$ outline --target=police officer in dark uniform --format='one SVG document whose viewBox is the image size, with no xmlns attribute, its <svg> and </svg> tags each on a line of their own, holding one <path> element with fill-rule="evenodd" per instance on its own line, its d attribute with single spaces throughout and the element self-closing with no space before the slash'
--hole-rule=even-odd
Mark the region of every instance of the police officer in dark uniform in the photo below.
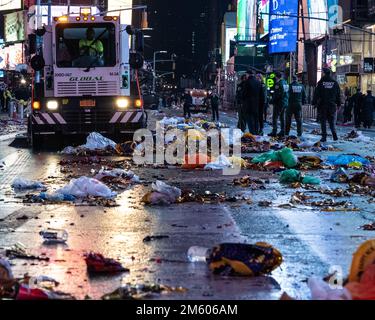
<svg viewBox="0 0 375 320">
<path fill-rule="evenodd" d="M 337 111 L 341 104 L 341 91 L 338 83 L 332 78 L 331 74 L 331 70 L 327 68 L 323 68 L 324 75 L 318 83 L 314 95 L 313 102 L 312 104 L 317 107 L 320 115 L 321 129 L 322 133 L 322 137 L 321 141 L 326 143 L 327 137 L 327 133 L 326 122 L 328 121 L 334 140 L 337 141 L 338 137 L 336 132 L 335 123 Z"/>
<path fill-rule="evenodd" d="M 240 130 L 244 132 L 246 128 L 246 124 L 244 116 L 244 100 L 243 91 L 245 83 L 247 79 L 247 75 L 245 74 L 241 76 L 241 82 L 238 84 L 236 94 L 236 102 L 238 114 L 238 122 L 237 126 Z"/>
<path fill-rule="evenodd" d="M 372 125 L 373 121 L 373 114 L 375 111 L 375 98 L 372 94 L 372 90 L 368 90 L 366 95 L 363 99 L 362 112 L 362 116 L 364 127 L 370 129 Z"/>
<path fill-rule="evenodd" d="M 354 113 L 354 121 L 356 129 L 361 127 L 361 117 L 363 100 L 363 96 L 360 89 L 358 88 L 356 88 L 356 92 L 351 98 L 351 103 Z"/>
<path fill-rule="evenodd" d="M 293 81 L 289 87 L 289 103 L 286 112 L 286 129 L 285 133 L 288 137 L 291 127 L 291 125 L 293 114 L 297 124 L 297 133 L 298 137 L 302 137 L 302 106 L 306 101 L 306 94 L 304 86 L 298 82 L 297 76 L 293 76 Z"/>
<path fill-rule="evenodd" d="M 276 78 L 275 91 L 273 95 L 272 101 L 273 107 L 273 129 L 269 136 L 276 136 L 283 137 L 285 134 L 285 111 L 288 105 L 288 98 L 289 88 L 288 84 L 285 79 L 283 79 L 280 72 L 276 72 Z M 280 132 L 277 134 L 278 120 L 280 120 Z"/>
</svg>

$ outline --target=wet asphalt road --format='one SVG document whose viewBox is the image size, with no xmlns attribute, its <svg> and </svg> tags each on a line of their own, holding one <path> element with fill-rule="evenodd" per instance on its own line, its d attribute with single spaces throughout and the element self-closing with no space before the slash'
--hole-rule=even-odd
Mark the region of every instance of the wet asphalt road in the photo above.
<svg viewBox="0 0 375 320">
<path fill-rule="evenodd" d="M 222 176 L 220 172 L 192 171 L 177 169 L 131 168 L 142 178 L 142 183 L 131 187 L 117 196 L 119 207 L 109 208 L 92 206 L 22 204 L 22 194 L 15 194 L 10 185 L 14 178 L 20 176 L 31 179 L 44 181 L 51 191 L 68 182 L 70 178 L 66 173 L 62 173 L 58 162 L 65 157 L 53 151 L 34 153 L 27 149 L 19 149 L 7 146 L 12 140 L 0 142 L 0 161 L 5 163 L 0 172 L 0 248 L 4 249 L 18 241 L 24 243 L 33 254 L 44 254 L 50 258 L 49 262 L 29 261 L 17 259 L 12 260 L 14 274 L 19 277 L 27 273 L 34 276 L 44 274 L 52 277 L 60 282 L 58 289 L 72 294 L 81 300 L 87 296 L 96 299 L 126 283 L 136 283 L 155 282 L 171 286 L 181 286 L 187 288 L 187 292 L 154 296 L 158 299 L 278 299 L 284 291 L 295 298 L 308 299 L 310 294 L 305 281 L 311 276 L 326 276 L 332 266 L 340 266 L 344 274 L 348 273 L 353 251 L 366 239 L 374 238 L 375 232 L 358 229 L 361 225 L 375 221 L 375 209 L 366 196 L 355 196 L 338 200 L 351 200 L 361 211 L 345 212 L 321 212 L 316 208 L 301 206 L 289 210 L 278 206 L 288 203 L 292 194 L 298 190 L 285 188 L 277 182 L 277 176 L 270 173 L 243 170 L 239 176 L 248 175 L 271 180 L 264 190 L 252 191 L 246 188 L 230 186 L 233 178 Z M 212 275 L 204 264 L 187 263 L 186 252 L 191 245 L 211 246 L 224 241 L 247 242 L 267 241 L 280 250 L 284 259 L 283 265 L 269 276 L 250 279 L 238 278 L 223 278 Z M 151 182 L 158 179 L 181 188 L 215 192 L 226 191 L 228 195 L 243 196 L 252 200 L 217 204 L 177 204 L 166 207 L 149 207 L 142 204 L 139 199 L 150 189 Z M 82 255 L 89 251 L 96 251 L 120 260 L 131 272 L 112 277 L 88 277 Z M 66 229 L 70 235 L 67 245 L 45 246 L 38 234 L 40 230 L 49 227 Z M 374 155 L 374 144 L 339 142 L 335 144 L 346 152 L 356 152 L 362 155 Z M 73 176 L 90 175 L 90 169 L 100 169 L 101 165 L 83 165 L 71 167 Z M 168 235 L 169 238 L 147 243 L 141 240 L 148 235 Z M 312 173 L 319 176 L 326 185 L 331 172 Z M 222 121 L 232 124 L 236 122 L 231 114 L 222 115 Z M 263 200 L 272 201 L 272 205 L 266 208 L 258 206 L 258 202 Z M 342 135 L 347 129 L 340 129 Z M 365 134 L 373 137 L 373 132 Z"/>
</svg>

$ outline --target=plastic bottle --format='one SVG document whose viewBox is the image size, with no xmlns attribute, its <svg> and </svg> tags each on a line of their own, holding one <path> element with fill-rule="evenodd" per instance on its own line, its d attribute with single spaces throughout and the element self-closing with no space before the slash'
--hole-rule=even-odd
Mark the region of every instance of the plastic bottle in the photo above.
<svg viewBox="0 0 375 320">
<path fill-rule="evenodd" d="M 189 248 L 187 255 L 190 262 L 206 262 L 211 252 L 211 249 L 205 247 L 197 246 L 193 246 Z"/>
<path fill-rule="evenodd" d="M 65 243 L 68 239 L 68 234 L 66 230 L 58 229 L 49 229 L 41 231 L 39 233 L 43 238 L 45 242 L 56 243 Z"/>
</svg>

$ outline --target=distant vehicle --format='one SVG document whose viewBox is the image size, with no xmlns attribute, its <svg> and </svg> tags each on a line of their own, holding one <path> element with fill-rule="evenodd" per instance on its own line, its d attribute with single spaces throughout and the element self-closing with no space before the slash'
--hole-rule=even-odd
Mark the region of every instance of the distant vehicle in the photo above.
<svg viewBox="0 0 375 320">
<path fill-rule="evenodd" d="M 40 146 L 45 138 L 56 140 L 64 136 L 86 135 L 94 131 L 99 132 L 114 139 L 120 140 L 133 134 L 135 130 L 146 127 L 147 117 L 143 107 L 143 101 L 139 85 L 138 73 L 130 66 L 137 66 L 143 62 L 133 63 L 134 51 L 129 48 L 130 37 L 135 37 L 134 33 L 127 30 L 129 26 L 121 24 L 119 16 L 102 16 L 80 15 L 55 17 L 51 25 L 46 26 L 42 45 L 43 55 L 35 56 L 31 61 L 31 66 L 37 71 L 41 72 L 41 83 L 34 82 L 32 108 L 32 112 L 28 119 L 28 136 L 30 144 L 34 147 Z"/>
<path fill-rule="evenodd" d="M 192 105 L 190 109 L 191 112 L 208 112 L 208 94 L 207 90 L 199 89 L 185 89 L 185 92 L 190 94 L 192 98 Z"/>
</svg>

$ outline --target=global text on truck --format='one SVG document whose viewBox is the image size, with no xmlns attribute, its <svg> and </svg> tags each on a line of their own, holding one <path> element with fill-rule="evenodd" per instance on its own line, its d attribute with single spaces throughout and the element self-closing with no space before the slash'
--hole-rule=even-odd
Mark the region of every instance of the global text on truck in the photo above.
<svg viewBox="0 0 375 320">
<path fill-rule="evenodd" d="M 45 27 L 40 51 L 30 62 L 36 73 L 40 72 L 40 80 L 35 77 L 32 104 L 32 111 L 28 120 L 28 134 L 31 144 L 35 147 L 42 143 L 42 139 L 76 135 L 86 135 L 94 131 L 115 139 L 120 140 L 133 134 L 135 130 L 145 127 L 147 121 L 139 85 L 137 67 L 131 68 L 130 64 L 134 65 L 134 57 L 137 53 L 132 49 L 135 45 L 134 34 L 131 26 L 122 25 L 118 16 L 112 16 L 81 15 L 79 16 L 65 16 L 53 18 L 52 24 Z M 144 64 L 140 59 L 136 56 L 135 61 L 140 65 Z"/>
</svg>

